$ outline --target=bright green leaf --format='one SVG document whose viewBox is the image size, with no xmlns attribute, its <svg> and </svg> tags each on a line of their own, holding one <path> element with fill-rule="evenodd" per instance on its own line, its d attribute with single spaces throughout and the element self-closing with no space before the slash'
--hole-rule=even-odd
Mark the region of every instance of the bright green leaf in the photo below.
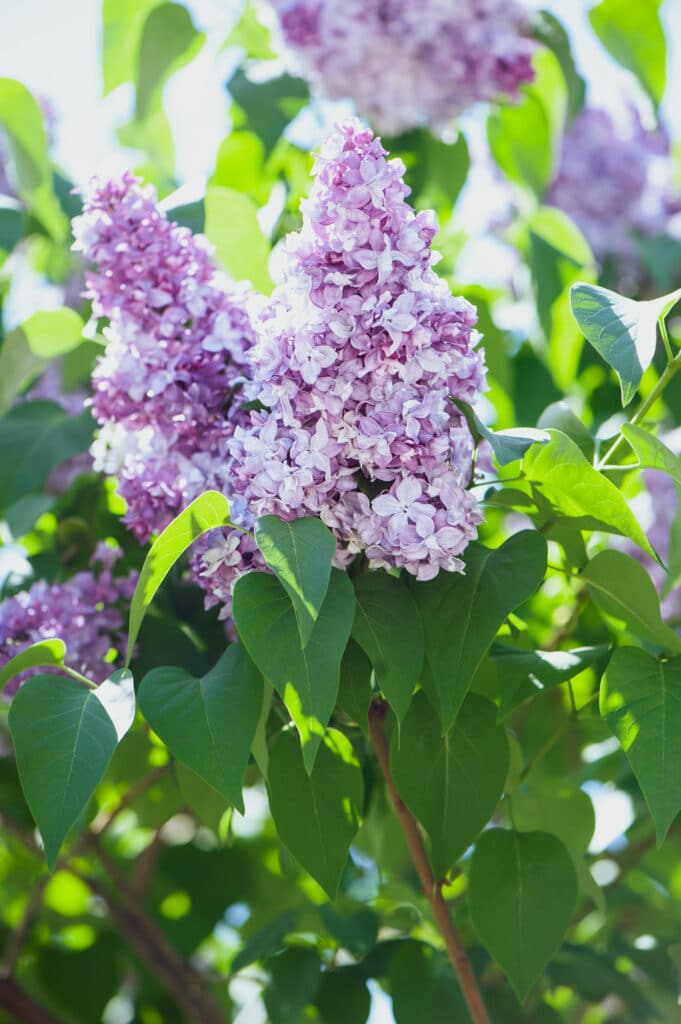
<svg viewBox="0 0 681 1024">
<path fill-rule="evenodd" d="M 28 669 L 39 667 L 63 667 L 66 651 L 66 646 L 61 639 L 55 638 L 53 639 L 46 639 L 33 644 L 10 659 L 0 670 L 0 691 L 15 676 Z"/>
<path fill-rule="evenodd" d="M 412 590 L 420 608 L 426 642 L 426 661 L 432 677 L 430 686 L 425 675 L 422 682 L 440 717 L 443 734 L 449 731 L 478 668 L 508 614 L 530 597 L 541 584 L 546 570 L 546 540 L 535 531 L 523 531 L 511 537 L 500 548 L 492 550 L 473 543 L 466 551 L 464 575 L 441 572 L 433 581 L 413 583 Z"/>
<path fill-rule="evenodd" d="M 575 442 L 560 431 L 551 428 L 549 445 L 531 448 L 524 460 L 525 477 L 532 483 L 536 484 L 543 496 L 560 515 L 581 520 L 586 528 L 601 529 L 628 537 L 644 551 L 655 558 L 655 553 L 639 523 L 618 488 L 591 465 Z"/>
<path fill-rule="evenodd" d="M 538 831 L 523 833 L 492 828 L 484 833 L 478 841 L 471 862 L 469 884 L 469 907 L 473 926 L 482 942 L 507 975 L 519 999 L 524 999 L 548 962 L 558 949 L 574 912 L 577 896 L 577 877 L 571 857 L 557 836 Z"/>
<path fill-rule="evenodd" d="M 681 486 L 681 458 L 673 453 L 664 443 L 639 426 L 632 424 L 625 424 L 622 428 L 622 433 L 639 459 L 640 468 L 659 470 L 668 474 L 677 485 Z"/>
<path fill-rule="evenodd" d="M 600 697 L 601 714 L 621 744 L 632 768 L 654 821 L 658 843 L 662 843 L 672 823 L 681 809 L 681 775 L 678 764 L 678 747 L 681 734 L 681 657 L 663 662 L 655 659 L 640 648 L 622 647 L 615 651 L 602 682 Z"/>
<path fill-rule="evenodd" d="M 195 678 L 179 667 L 166 667 L 154 669 L 145 676 L 140 686 L 139 699 L 140 708 L 150 726 L 174 754 L 243 813 L 242 783 L 263 701 L 263 679 L 240 644 L 231 644 L 213 668 L 201 678 Z"/>
<path fill-rule="evenodd" d="M 666 83 L 666 61 L 667 57 L 665 35 L 659 14 L 661 0 L 637 0 L 634 4 L 628 0 L 602 0 L 588 12 L 594 30 L 609 53 L 624 67 L 636 75 L 657 108 L 662 99 Z"/>
<path fill-rule="evenodd" d="M 37 312 L 21 324 L 20 329 L 24 334 L 31 350 L 38 357 L 49 359 L 65 354 L 78 346 L 82 342 L 83 320 L 74 310 L 67 307 L 53 311 Z"/>
<path fill-rule="evenodd" d="M 14 744 L 21 783 L 28 803 L 42 836 L 48 865 L 53 869 L 64 838 L 90 800 L 106 769 L 117 744 L 116 730 L 96 692 L 69 678 L 46 675 L 29 678 L 14 697 L 9 714 L 9 725 Z"/>
<path fill-rule="evenodd" d="M 509 763 L 509 750 L 504 728 L 497 723 L 495 705 L 474 693 L 466 698 L 451 730 L 443 737 L 438 718 L 422 690 L 415 696 L 403 722 L 399 736 L 394 732 L 391 747 L 391 765 L 398 792 L 409 808 L 422 824 L 431 839 L 431 859 L 436 878 L 442 878 L 479 834 L 492 815 L 503 790 Z"/>
<path fill-rule="evenodd" d="M 351 584 L 346 574 L 334 569 L 331 574 L 328 590 L 318 618 L 306 647 L 301 649 L 296 619 L 292 604 L 284 588 L 274 576 L 254 571 L 244 575 L 238 580 L 234 590 L 233 607 L 234 622 L 240 638 L 250 656 L 267 680 L 272 683 L 286 704 L 300 735 L 307 770 L 311 771 L 338 693 L 341 660 L 347 644 L 354 614 L 354 597 Z"/>
<path fill-rule="evenodd" d="M 105 96 L 120 85 L 135 78 L 141 31 L 149 11 L 162 0 L 102 0 L 102 58 L 103 92 Z"/>
<path fill-rule="evenodd" d="M 336 730 L 326 730 L 312 773 L 308 774 L 297 736 L 291 731 L 283 732 L 270 750 L 270 767 L 268 783 L 271 813 L 280 839 L 298 861 L 334 900 L 350 845 L 357 831 L 363 798 L 362 772 L 349 740 Z"/>
<path fill-rule="evenodd" d="M 638 636 L 672 653 L 681 653 L 681 637 L 663 622 L 658 594 L 648 572 L 638 561 L 623 552 L 615 550 L 605 550 L 598 553 L 587 565 L 581 574 L 594 601 L 603 612 L 625 622 L 630 630 Z"/>
<path fill-rule="evenodd" d="M 550 11 L 542 10 L 536 13 L 533 22 L 533 36 L 550 49 L 559 61 L 568 89 L 568 98 L 569 115 L 571 119 L 579 113 L 584 105 L 586 86 L 584 79 L 579 75 L 571 48 L 569 35 L 559 20 Z"/>
<path fill-rule="evenodd" d="M 353 638 L 370 658 L 378 684 L 399 720 L 403 720 L 422 669 L 424 657 L 424 635 L 418 607 L 405 581 L 379 570 L 362 574 L 355 581 L 356 610 L 352 630 Z"/>
<path fill-rule="evenodd" d="M 0 414 L 6 413 L 11 407 L 16 397 L 47 368 L 48 362 L 33 353 L 23 332 L 19 326 L 7 334 L 0 345 Z"/>
<path fill-rule="evenodd" d="M 332 533 L 319 519 L 307 517 L 288 522 L 274 515 L 268 515 L 257 520 L 255 532 L 256 540 L 267 564 L 283 585 L 293 604 L 302 646 L 306 646 L 318 617 L 328 588 L 336 542 Z"/>
<path fill-rule="evenodd" d="M 142 28 L 139 46 L 136 86 L 136 120 L 144 121 L 151 108 L 154 98 L 172 72 L 192 60 L 203 44 L 205 36 L 195 30 L 189 10 L 179 4 L 166 2 L 152 8 L 146 19 Z"/>
<path fill-rule="evenodd" d="M 174 564 L 196 539 L 209 530 L 232 525 L 229 515 L 229 504 L 225 496 L 216 491 L 207 491 L 196 499 L 172 521 L 153 543 L 145 559 L 131 603 L 128 633 L 128 649 L 126 663 L 130 662 L 133 648 L 146 612 L 158 589 Z"/>
<path fill-rule="evenodd" d="M 257 290 L 269 294 L 273 287 L 268 268 L 270 245 L 259 224 L 255 205 L 245 193 L 218 186 L 208 186 L 205 198 L 205 234 L 215 246 L 218 260 L 235 280 L 248 280 Z"/>
</svg>

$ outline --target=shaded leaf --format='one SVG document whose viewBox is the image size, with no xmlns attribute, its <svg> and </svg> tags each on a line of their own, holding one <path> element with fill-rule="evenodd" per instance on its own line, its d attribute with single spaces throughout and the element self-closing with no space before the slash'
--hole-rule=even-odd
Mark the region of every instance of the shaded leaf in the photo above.
<svg viewBox="0 0 681 1024">
<path fill-rule="evenodd" d="M 371 680 L 372 666 L 364 651 L 351 638 L 342 657 L 340 676 L 340 682 L 338 694 L 338 704 L 343 711 L 359 725 L 366 736 L 369 732 L 368 713 L 372 695 Z"/>
<path fill-rule="evenodd" d="M 525 700 L 573 678 L 605 656 L 608 651 L 608 645 L 578 648 L 567 651 L 526 650 L 502 644 L 493 644 L 490 655 L 497 669 L 500 682 L 500 697 L 498 712 L 499 718 L 505 718 Z"/>
</svg>

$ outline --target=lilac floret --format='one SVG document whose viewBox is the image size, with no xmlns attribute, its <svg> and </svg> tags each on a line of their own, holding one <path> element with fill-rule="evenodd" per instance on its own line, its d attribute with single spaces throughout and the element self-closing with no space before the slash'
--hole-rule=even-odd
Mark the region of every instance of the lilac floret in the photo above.
<svg viewBox="0 0 681 1024">
<path fill-rule="evenodd" d="M 516 0 L 433 0 L 344 0 L 271 0 L 278 15 L 283 39 L 295 58 L 299 71 L 331 99 L 353 99 L 359 112 L 381 131 L 396 134 L 422 124 L 443 125 L 475 102 L 517 97 L 520 85 L 533 79 L 531 60 L 534 44 L 528 37 L 529 15 L 524 5 Z"/>
</svg>

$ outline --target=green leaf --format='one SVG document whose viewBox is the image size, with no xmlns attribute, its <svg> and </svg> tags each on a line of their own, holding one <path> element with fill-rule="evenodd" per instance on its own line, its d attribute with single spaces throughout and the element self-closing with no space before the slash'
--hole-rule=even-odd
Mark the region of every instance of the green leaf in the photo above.
<svg viewBox="0 0 681 1024">
<path fill-rule="evenodd" d="M 359 725 L 365 735 L 369 733 L 368 713 L 372 695 L 371 677 L 372 669 L 371 662 L 358 644 L 350 640 L 343 655 L 340 673 L 340 682 L 338 694 L 338 704 L 345 713 Z"/>
<path fill-rule="evenodd" d="M 678 769 L 678 739 L 681 734 L 681 657 L 664 662 L 656 660 L 640 648 L 622 647 L 615 651 L 602 682 L 600 697 L 601 714 L 622 745 L 654 821 L 659 846 L 663 841 L 671 824 L 681 809 L 681 773 Z"/>
<path fill-rule="evenodd" d="M 525 477 L 537 486 L 542 494 L 560 515 L 583 520 L 585 527 L 604 530 L 626 536 L 653 558 L 657 557 L 638 521 L 627 504 L 620 490 L 609 480 L 595 469 L 584 456 L 577 444 L 560 431 L 552 429 L 548 431 L 551 438 L 549 445 L 531 448 L 524 460 Z"/>
<path fill-rule="evenodd" d="M 267 564 L 285 588 L 293 604 L 303 649 L 307 645 L 321 608 L 328 588 L 336 542 L 332 533 L 319 519 L 308 517 L 287 522 L 274 515 L 268 515 L 257 520 L 255 532 L 257 544 Z"/>
<path fill-rule="evenodd" d="M 484 833 L 477 843 L 471 862 L 469 882 L 469 906 L 472 924 L 480 939 L 507 975 L 519 999 L 524 999 L 547 963 L 557 951 L 574 912 L 577 896 L 577 877 L 570 854 L 556 836 L 538 831 L 523 833 L 492 828 Z"/>
<path fill-rule="evenodd" d="M 52 470 L 63 461 L 86 450 L 93 434 L 94 422 L 89 409 L 76 417 L 71 416 L 55 403 L 47 401 L 28 401 L 10 410 L 0 421 L 0 464 L 4 467 L 0 481 L 0 507 L 10 506 L 26 494 L 39 490 L 43 486 Z"/>
<path fill-rule="evenodd" d="M 20 329 L 24 334 L 31 351 L 40 358 L 49 359 L 62 355 L 76 348 L 82 342 L 83 320 L 73 309 L 63 308 L 53 311 L 37 312 L 22 323 Z"/>
<path fill-rule="evenodd" d="M 287 909 L 268 920 L 266 924 L 249 937 L 232 962 L 231 967 L 231 973 L 235 974 L 257 960 L 261 960 L 278 948 L 282 946 L 287 935 L 296 930 L 300 913 L 300 908 Z"/>
<path fill-rule="evenodd" d="M 207 491 L 196 499 L 172 521 L 153 543 L 145 559 L 131 603 L 128 632 L 128 647 L 126 665 L 130 662 L 134 645 L 147 610 L 160 586 L 173 565 L 197 538 L 211 529 L 233 525 L 229 517 L 229 504 L 225 496 L 216 491 Z"/>
<path fill-rule="evenodd" d="M 12 251 L 24 234 L 24 213 L 20 204 L 3 197 L 0 207 L 0 252 L 8 253 Z"/>
<path fill-rule="evenodd" d="M 681 296 L 681 290 L 657 299 L 638 302 L 596 285 L 577 283 L 572 287 L 570 296 L 572 312 L 583 334 L 605 361 L 615 370 L 621 385 L 622 404 L 626 406 L 635 396 L 645 370 L 650 366 L 656 349 L 658 320 L 664 318 Z"/>
<path fill-rule="evenodd" d="M 584 104 L 586 89 L 585 81 L 578 72 L 570 44 L 570 37 L 561 23 L 553 14 L 545 10 L 536 12 L 533 23 L 533 36 L 550 49 L 559 61 L 568 89 L 568 110 L 570 119 L 574 118 L 581 110 Z"/>
<path fill-rule="evenodd" d="M 248 78 L 239 67 L 228 83 L 228 89 L 231 96 L 244 113 L 248 126 L 263 142 L 266 155 L 270 153 L 290 122 L 309 99 L 308 87 L 303 79 L 286 75 L 256 83 Z"/>
<path fill-rule="evenodd" d="M 639 459 L 640 468 L 659 470 L 668 474 L 677 485 L 681 486 L 681 459 L 676 455 L 661 441 L 639 426 L 629 423 L 622 426 L 622 433 Z"/>
<path fill-rule="evenodd" d="M 98 699 L 106 711 L 114 727 L 118 742 L 122 740 L 133 724 L 136 712 L 136 700 L 133 675 L 128 669 L 124 668 L 115 672 L 103 682 L 93 691 L 93 695 Z"/>
<path fill-rule="evenodd" d="M 14 697 L 9 714 L 9 726 L 14 744 L 21 783 L 29 806 L 42 836 L 48 865 L 53 871 L 64 837 L 88 803 L 105 772 L 117 744 L 116 728 L 96 692 L 69 678 L 45 675 L 28 678 Z"/>
<path fill-rule="evenodd" d="M 663 622 L 658 594 L 648 572 L 638 561 L 623 552 L 615 550 L 605 550 L 598 553 L 587 565 L 581 574 L 587 585 L 590 594 L 599 608 L 608 615 L 625 622 L 633 633 L 667 651 L 681 654 L 681 637 Z"/>
<path fill-rule="evenodd" d="M 527 699 L 554 687 L 574 677 L 605 656 L 608 650 L 608 645 L 578 648 L 568 651 L 525 650 L 502 644 L 494 644 L 490 655 L 497 670 L 500 682 L 500 699 L 498 709 L 499 718 L 505 718 Z"/>
<path fill-rule="evenodd" d="M 469 404 L 459 399 L 451 399 L 464 416 L 475 441 L 485 440 L 489 442 L 500 466 L 505 466 L 522 458 L 533 444 L 543 444 L 548 442 L 549 436 L 545 431 L 532 428 L 518 428 L 495 431 L 488 427 L 482 422 Z"/>
<path fill-rule="evenodd" d="M 593 437 L 585 425 L 574 413 L 565 401 L 558 401 L 550 404 L 542 413 L 537 422 L 538 427 L 547 430 L 552 428 L 560 431 L 570 437 L 577 445 L 588 460 L 592 461 L 595 451 L 595 443 Z"/>
<path fill-rule="evenodd" d="M 61 639 L 54 638 L 40 641 L 31 645 L 10 659 L 0 670 L 0 691 L 15 676 L 28 669 L 39 667 L 63 667 L 66 651 L 66 646 Z"/>
<path fill-rule="evenodd" d="M 16 328 L 7 334 L 0 345 L 0 414 L 6 413 L 11 407 L 16 397 L 37 377 L 45 370 L 48 364 L 46 360 L 39 357 L 33 353 L 21 328 Z"/>
<path fill-rule="evenodd" d="M 497 723 L 495 705 L 474 693 L 466 698 L 451 730 L 443 736 L 437 716 L 422 690 L 414 698 L 399 735 L 394 731 L 391 746 L 391 765 L 398 792 L 409 808 L 422 824 L 431 839 L 431 861 L 437 879 L 443 877 L 479 834 L 491 817 L 502 793 L 509 765 L 509 752 L 505 729 Z"/>
<path fill-rule="evenodd" d="M 319 953 L 315 947 L 291 946 L 272 958 L 266 963 L 270 974 L 270 981 L 264 992 L 264 1001 L 270 1024 L 299 1024 L 304 1018 L 305 1008 L 314 998 L 321 982 L 321 961 Z"/>
<path fill-rule="evenodd" d="M 205 199 L 205 234 L 215 246 L 218 260 L 235 280 L 249 280 L 256 290 L 269 294 L 273 287 L 268 268 L 270 245 L 258 222 L 256 206 L 250 198 L 242 192 L 214 185 L 207 188 Z"/>
<path fill-rule="evenodd" d="M 390 964 L 389 977 L 396 1024 L 469 1024 L 470 1018 L 454 973 L 448 960 L 440 951 L 427 944 L 410 939 L 401 943 Z"/>
<path fill-rule="evenodd" d="M 444 734 L 449 731 L 479 666 L 507 615 L 531 596 L 543 580 L 546 568 L 546 540 L 535 531 L 523 531 L 513 536 L 497 549 L 488 549 L 474 543 L 466 550 L 465 575 L 441 572 L 433 581 L 413 583 L 412 590 L 419 606 L 425 631 L 426 659 L 432 678 L 430 687 L 424 677 L 422 683 L 438 712 Z"/>
<path fill-rule="evenodd" d="M 227 841 L 233 812 L 233 807 L 228 800 L 179 759 L 175 761 L 174 772 L 178 787 L 187 804 L 198 821 L 210 829 L 223 844 Z"/>
<path fill-rule="evenodd" d="M 323 973 L 320 986 L 315 997 L 315 1004 L 320 1012 L 321 1024 L 366 1024 L 369 1018 L 371 1003 L 371 997 L 360 965 L 346 965 L 327 970 Z"/>
<path fill-rule="evenodd" d="M 233 617 L 238 634 L 247 651 L 266 679 L 272 683 L 283 699 L 296 725 L 302 742 L 306 769 L 311 771 L 338 693 L 341 660 L 349 638 L 354 612 L 354 597 L 351 584 L 346 574 L 334 568 L 331 573 L 327 594 L 306 648 L 301 649 L 293 605 L 283 587 L 275 577 L 265 573 L 251 572 L 241 577 L 234 586 Z"/>
<path fill-rule="evenodd" d="M 557 162 L 559 146 L 566 120 L 568 93 L 559 62 L 550 50 L 540 49 L 536 53 L 533 61 L 536 73 L 534 82 L 521 87 L 522 100 L 519 104 L 501 108 L 490 115 L 488 122 L 488 138 L 493 155 L 500 168 L 512 181 L 528 187 L 540 198 L 553 177 Z"/>
<path fill-rule="evenodd" d="M 424 657 L 424 635 L 418 607 L 405 581 L 379 570 L 363 574 L 355 580 L 356 609 L 351 635 L 371 660 L 378 685 L 389 702 L 399 721 L 403 720 L 422 669 Z"/>
<path fill-rule="evenodd" d="M 172 72 L 192 60 L 202 46 L 205 38 L 204 34 L 196 31 L 189 11 L 180 4 L 166 2 L 152 8 L 144 23 L 140 37 L 136 83 L 136 107 L 135 116 L 138 121 L 143 121 L 151 109 L 155 97 Z"/>
<path fill-rule="evenodd" d="M 418 209 L 434 208 L 440 211 L 443 221 L 451 211 L 457 198 L 467 179 L 470 165 L 470 157 L 465 136 L 460 132 L 453 143 L 443 141 L 426 128 L 418 128 L 392 139 L 384 139 L 384 145 L 391 155 L 402 159 L 406 167 L 405 181 L 412 191 L 413 200 Z"/>
<path fill-rule="evenodd" d="M 161 0 L 102 0 L 102 55 L 103 95 L 105 96 L 123 83 L 133 80 L 136 76 L 139 42 L 143 26 L 149 12 Z"/>
<path fill-rule="evenodd" d="M 325 732 L 312 772 L 308 773 L 297 737 L 291 730 L 282 733 L 271 748 L 268 784 L 271 812 L 280 839 L 292 854 L 333 900 L 335 896 L 351 843 L 357 831 L 363 799 L 362 772 L 349 740 L 336 730 L 330 729 Z"/>
<path fill-rule="evenodd" d="M 213 668 L 201 678 L 194 677 L 178 666 L 154 669 L 145 676 L 140 685 L 139 698 L 140 709 L 151 727 L 175 755 L 243 813 L 242 783 L 263 701 L 263 679 L 240 644 L 231 644 Z"/>
<path fill-rule="evenodd" d="M 16 168 L 20 195 L 30 210 L 34 214 L 56 241 L 64 241 L 67 231 L 67 220 L 60 207 L 53 190 L 53 175 L 48 153 L 48 142 L 42 112 L 38 103 L 23 84 L 10 78 L 0 78 L 0 127 L 6 131 Z"/>
<path fill-rule="evenodd" d="M 622 66 L 634 73 L 657 108 L 664 94 L 666 82 L 666 43 L 664 30 L 659 15 L 661 0 L 637 0 L 636 4 L 624 0 L 602 0 L 588 12 L 591 24 L 606 49 Z"/>
</svg>

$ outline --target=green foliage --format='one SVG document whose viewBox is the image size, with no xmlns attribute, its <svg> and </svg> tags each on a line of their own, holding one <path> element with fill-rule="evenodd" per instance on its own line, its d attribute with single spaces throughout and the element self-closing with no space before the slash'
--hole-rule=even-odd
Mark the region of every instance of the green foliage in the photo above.
<svg viewBox="0 0 681 1024">
<path fill-rule="evenodd" d="M 498 712 L 499 718 L 505 718 L 526 700 L 573 678 L 604 657 L 608 649 L 607 645 L 572 649 L 567 651 L 526 650 L 495 642 L 489 655 L 499 675 L 501 690 Z"/>
<path fill-rule="evenodd" d="M 614 653 L 602 682 L 600 698 L 601 713 L 620 742 L 640 786 L 655 824 L 659 844 L 663 841 L 673 821 L 681 809 L 681 778 L 675 758 L 675 744 L 681 725 L 681 665 L 678 658 L 667 661 L 656 660 L 640 648 L 622 647 Z"/>
<path fill-rule="evenodd" d="M 540 831 L 521 832 L 493 829 L 486 832 L 477 843 L 471 863 L 469 886 L 469 904 L 472 922 L 480 938 L 506 973 L 518 997 L 524 999 L 546 964 L 559 947 L 574 910 L 577 894 L 577 878 L 570 855 L 556 836 Z"/>
<path fill-rule="evenodd" d="M 30 349 L 36 356 L 47 359 L 63 355 L 78 346 L 82 340 L 83 320 L 73 309 L 64 308 L 55 311 L 34 313 L 30 318 L 23 322 L 20 329 L 23 333 Z"/>
<path fill-rule="evenodd" d="M 267 294 L 271 291 L 272 285 L 268 270 L 269 244 L 259 225 L 256 206 L 248 196 L 231 188 L 209 186 L 205 198 L 205 232 L 216 247 L 218 259 L 225 269 L 237 280 L 248 280 L 257 289 Z"/>
<path fill-rule="evenodd" d="M 394 733 L 391 752 L 392 769 L 399 793 L 430 836 L 432 865 L 437 878 L 444 876 L 477 837 L 492 815 L 502 792 L 509 765 L 508 745 L 504 729 L 497 724 L 495 708 L 490 702 L 473 693 L 465 700 L 452 728 L 443 737 L 438 719 L 424 693 L 420 692 L 414 699 L 399 733 Z M 423 765 L 423 773 L 414 774 L 414 764 Z"/>
<path fill-rule="evenodd" d="M 14 677 L 26 670 L 41 667 L 63 667 L 66 651 L 66 646 L 62 640 L 55 638 L 37 642 L 26 648 L 7 662 L 0 671 L 0 690 Z"/>
<path fill-rule="evenodd" d="M 284 731 L 271 748 L 268 784 L 271 811 L 280 839 L 300 863 L 322 887 L 332 900 L 335 896 L 351 843 L 357 831 L 363 799 L 363 785 L 361 769 L 349 740 L 339 731 L 331 729 L 325 732 L 312 771 L 308 771 L 298 739 L 292 731 Z"/>
<path fill-rule="evenodd" d="M 204 35 L 195 30 L 190 14 L 184 6 L 174 3 L 162 3 L 151 9 L 143 25 L 139 42 L 138 65 L 136 80 L 136 118 L 142 122 L 150 111 L 156 94 L 173 71 L 192 59 L 204 43 Z"/>
<path fill-rule="evenodd" d="M 513 536 L 495 551 L 473 544 L 467 550 L 465 576 L 442 573 L 433 580 L 413 587 L 413 592 L 420 610 L 425 632 L 427 668 L 422 683 L 440 717 L 443 736 L 451 728 L 475 674 L 507 615 L 529 598 L 543 581 L 546 567 L 546 544 L 542 536 L 529 530 Z"/>
<path fill-rule="evenodd" d="M 588 12 L 591 24 L 605 47 L 617 61 L 636 75 L 654 104 L 658 106 L 662 99 L 666 83 L 666 39 L 659 15 L 661 0 L 643 0 L 633 5 L 624 0 L 602 0 Z"/>
<path fill-rule="evenodd" d="M 139 706 L 149 724 L 174 754 L 243 813 L 242 783 L 263 701 L 262 678 L 242 647 L 232 643 L 213 668 L 199 680 L 178 667 L 153 668 L 142 680 L 139 691 Z"/>
</svg>

